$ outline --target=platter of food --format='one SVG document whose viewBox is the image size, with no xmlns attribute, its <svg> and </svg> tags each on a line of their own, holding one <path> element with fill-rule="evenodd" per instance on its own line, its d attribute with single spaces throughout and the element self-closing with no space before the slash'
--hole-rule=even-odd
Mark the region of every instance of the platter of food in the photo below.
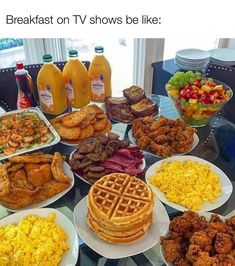
<svg viewBox="0 0 235 266">
<path fill-rule="evenodd" d="M 100 133 L 105 133 L 109 132 L 112 128 L 112 126 L 107 116 L 101 108 L 94 104 L 85 106 L 76 111 L 65 114 L 62 115 L 50 120 L 51 124 L 58 133 L 61 138 L 61 143 L 71 146 L 75 146 L 76 145 L 83 140 L 94 136 Z"/>
<path fill-rule="evenodd" d="M 78 144 L 76 149 L 70 154 L 69 163 L 74 174 L 82 180 L 88 184 L 92 184 L 100 178 L 105 175 L 114 172 L 126 173 L 132 175 L 137 175 L 144 176 L 145 161 L 143 153 L 136 147 L 130 144 L 128 140 L 120 140 L 119 135 L 112 132 L 107 133 L 109 134 L 100 134 L 95 137 L 87 139 L 83 141 Z"/>
<path fill-rule="evenodd" d="M 62 156 L 59 152 L 55 152 L 54 155 L 49 154 L 45 154 L 41 152 L 34 152 L 34 153 L 12 157 L 8 162 L 3 163 L 0 167 L 0 185 L 2 188 L 0 194 L 0 204 L 12 212 L 16 212 L 33 208 L 39 208 L 44 207 L 56 201 L 68 192 L 74 185 L 74 176 L 68 164 L 64 161 Z"/>
<path fill-rule="evenodd" d="M 76 230 L 72 222 L 64 215 L 56 209 L 48 208 L 44 208 L 40 209 L 31 209 L 22 211 L 8 216 L 0 220 L 0 228 L 1 234 L 5 240 L 0 242 L 1 258 L 5 258 L 4 263 L 7 265 L 15 264 L 16 265 L 22 264 L 33 265 L 39 264 L 44 265 L 75 266 L 77 262 L 79 251 L 79 242 Z M 13 251 L 9 253 L 9 249 Z"/>
<path fill-rule="evenodd" d="M 185 155 L 181 156 L 174 156 L 158 161 L 147 169 L 145 177 L 147 182 L 160 200 L 164 203 L 177 210 L 182 211 L 191 210 L 204 212 L 213 210 L 223 205 L 228 200 L 232 193 L 233 189 L 232 183 L 223 171 L 213 164 L 203 159 L 194 156 Z"/>
<path fill-rule="evenodd" d="M 131 86 L 131 87 L 123 90 L 123 97 L 106 97 L 105 103 L 102 108 L 107 114 L 110 120 L 117 122 L 120 122 L 128 124 L 132 124 L 132 122 L 135 118 L 147 116 L 156 116 L 159 112 L 159 106 L 160 100 L 158 96 L 155 96 L 154 99 L 147 97 L 143 89 L 137 86 Z"/>
<path fill-rule="evenodd" d="M 152 191 L 144 181 L 129 175 L 116 173 L 107 175 L 103 177 L 92 186 L 87 197 L 81 200 L 76 206 L 74 210 L 74 223 L 79 234 L 83 241 L 91 248 L 98 253 L 107 258 L 114 259 L 127 257 L 141 253 L 152 247 L 158 243 L 161 235 L 165 234 L 169 225 L 169 217 L 163 205 L 154 195 Z"/>
<path fill-rule="evenodd" d="M 160 251 L 164 261 L 167 266 L 182 265 L 235 265 L 235 260 L 233 247 L 235 243 L 234 235 L 235 223 L 235 217 L 234 215 L 228 218 L 213 213 L 205 212 L 196 213 L 191 211 L 188 211 L 180 216 L 173 218 L 170 223 L 168 232 L 161 239 Z"/>
<path fill-rule="evenodd" d="M 42 113 L 37 107 L 32 107 L 24 109 L 8 112 L 0 115 L 0 160 L 6 159 L 14 156 L 44 148 L 54 145 L 60 141 L 60 137 L 46 118 Z"/>
<path fill-rule="evenodd" d="M 129 139 L 133 145 L 137 145 L 140 149 L 150 153 L 158 157 L 168 157 L 174 155 L 185 154 L 191 151 L 196 147 L 199 142 L 199 139 L 194 128 L 188 126 L 182 119 L 173 120 L 165 117 L 161 116 L 159 118 L 155 119 L 151 117 L 139 118 L 134 120 L 132 125 L 132 129 L 128 133 Z"/>
</svg>

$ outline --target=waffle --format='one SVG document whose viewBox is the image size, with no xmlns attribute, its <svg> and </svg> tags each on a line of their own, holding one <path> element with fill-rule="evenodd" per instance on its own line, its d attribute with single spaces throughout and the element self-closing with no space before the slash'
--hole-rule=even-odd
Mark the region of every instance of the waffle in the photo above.
<svg viewBox="0 0 235 266">
<path fill-rule="evenodd" d="M 148 229 L 152 221 L 152 216 L 154 197 L 152 192 L 146 183 L 135 177 L 119 173 L 114 173 L 105 176 L 98 180 L 90 189 L 87 202 L 88 210 L 87 223 L 91 230 L 94 231 L 97 236 L 111 243 L 126 243 L 140 238 Z"/>
</svg>

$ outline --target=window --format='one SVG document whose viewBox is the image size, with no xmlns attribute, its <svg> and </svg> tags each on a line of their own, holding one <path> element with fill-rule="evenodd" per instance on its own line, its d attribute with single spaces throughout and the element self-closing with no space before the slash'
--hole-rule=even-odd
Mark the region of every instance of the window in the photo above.
<svg viewBox="0 0 235 266">
<path fill-rule="evenodd" d="M 183 49 L 191 48 L 195 48 L 205 50 L 209 50 L 217 48 L 219 43 L 219 39 L 214 38 L 210 38 L 202 39 L 199 37 L 195 37 L 194 39 L 190 38 L 181 38 L 179 35 L 179 38 L 169 38 L 171 37 L 165 39 L 164 52 L 164 60 L 170 59 L 174 58 L 177 51 Z"/>
<path fill-rule="evenodd" d="M 133 63 L 134 43 L 134 39 L 120 38 L 110 38 L 106 39 L 99 40 L 99 39 L 94 40 L 86 39 L 66 39 L 66 44 L 67 50 L 74 49 L 78 50 L 79 59 L 82 60 L 91 61 L 94 55 L 94 48 L 96 45 L 100 45 L 104 47 L 104 53 L 111 66 L 112 72 L 112 87 L 114 95 L 122 96 L 122 90 L 133 85 Z"/>
<path fill-rule="evenodd" d="M 22 39 L 18 39 L 6 38 L 4 39 L 0 39 L 0 59 L 1 57 L 0 64 L 0 68 L 13 67 L 15 66 L 15 62 L 17 61 L 21 61 L 25 59 L 25 55 L 24 50 L 23 41 Z"/>
</svg>

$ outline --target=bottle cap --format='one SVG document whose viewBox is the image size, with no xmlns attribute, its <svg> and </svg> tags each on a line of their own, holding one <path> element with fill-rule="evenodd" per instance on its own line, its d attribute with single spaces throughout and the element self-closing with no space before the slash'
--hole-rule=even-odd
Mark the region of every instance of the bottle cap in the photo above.
<svg viewBox="0 0 235 266">
<path fill-rule="evenodd" d="M 43 61 L 46 62 L 51 62 L 52 60 L 52 55 L 50 54 L 47 54 L 43 55 Z"/>
<path fill-rule="evenodd" d="M 23 62 L 19 61 L 20 62 L 16 62 L 16 69 L 18 70 L 22 70 L 24 67 Z"/>
<path fill-rule="evenodd" d="M 77 50 L 70 50 L 69 53 L 69 57 L 77 57 L 78 55 L 78 54 Z"/>
<path fill-rule="evenodd" d="M 104 52 L 104 48 L 101 46 L 96 46 L 95 48 L 95 52 L 98 53 L 103 53 Z"/>
</svg>

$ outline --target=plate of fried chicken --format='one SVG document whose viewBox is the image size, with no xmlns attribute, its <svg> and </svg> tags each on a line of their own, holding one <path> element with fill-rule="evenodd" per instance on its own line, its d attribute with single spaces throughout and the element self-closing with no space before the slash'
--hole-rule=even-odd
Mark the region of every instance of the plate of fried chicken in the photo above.
<svg viewBox="0 0 235 266">
<path fill-rule="evenodd" d="M 229 215 L 229 218 L 221 216 L 209 212 L 199 213 L 188 211 L 179 216 L 174 218 L 170 223 L 168 233 L 163 237 L 161 237 L 161 244 L 160 248 L 161 254 L 167 266 L 182 265 L 188 266 L 193 265 L 193 266 L 212 265 L 218 266 L 235 265 L 235 248 L 234 250 L 235 242 L 235 215 Z"/>
<path fill-rule="evenodd" d="M 74 186 L 74 177 L 69 165 L 65 162 L 63 157 L 59 152 L 55 152 L 54 155 L 50 154 L 45 154 L 42 152 L 34 152 L 34 153 L 17 156 L 11 158 L 6 162 L 0 166 L 0 204 L 12 212 L 16 212 L 33 208 L 39 208 L 44 207 L 56 201 L 69 191 Z"/>
<path fill-rule="evenodd" d="M 161 116 L 157 119 L 147 116 L 143 118 L 138 118 L 134 120 L 132 124 L 132 129 L 128 133 L 129 139 L 133 145 L 137 145 L 140 149 L 150 153 L 159 157 L 167 157 L 175 155 L 180 155 L 188 153 L 196 147 L 199 142 L 199 138 L 196 133 L 196 129 L 187 125 L 183 120 L 179 119 L 174 120 Z"/>
</svg>

